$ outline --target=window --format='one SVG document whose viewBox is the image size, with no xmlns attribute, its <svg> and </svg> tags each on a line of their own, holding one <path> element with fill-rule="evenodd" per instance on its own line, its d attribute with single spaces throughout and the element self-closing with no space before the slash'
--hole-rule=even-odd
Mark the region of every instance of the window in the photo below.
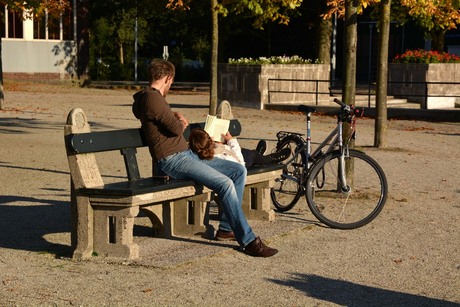
<svg viewBox="0 0 460 307">
<path fill-rule="evenodd" d="M 53 40 L 59 40 L 60 38 L 60 18 L 57 18 L 50 15 L 48 15 L 48 39 Z"/>
<path fill-rule="evenodd" d="M 42 17 L 35 16 L 34 19 L 34 39 L 46 39 L 46 16 L 42 16 Z"/>
<path fill-rule="evenodd" d="M 61 20 L 62 18 L 63 32 L 63 39 L 66 40 L 73 40 L 74 37 L 73 32 L 73 14 L 72 9 L 67 9 L 63 14 Z"/>
<path fill-rule="evenodd" d="M 71 7 L 63 12 L 61 16 L 56 17 L 46 13 L 38 15 L 34 15 L 33 20 L 33 39 L 47 40 L 45 39 L 54 40 L 72 40 L 74 28 L 73 19 L 73 12 Z M 0 18 L 0 33 L 1 37 L 13 38 L 24 39 L 24 21 L 22 17 L 22 12 L 14 12 L 6 9 L 5 6 L 0 6 L 4 8 L 5 13 Z M 26 33 L 32 33 L 32 29 L 27 26 L 26 30 L 31 30 Z"/>
<path fill-rule="evenodd" d="M 0 37 L 4 38 L 5 36 L 5 28 L 6 30 L 5 21 L 5 14 L 0 14 Z M 3 9 L 4 13 L 6 12 L 5 8 L 4 10 Z M 2 7 L 1 5 L 0 7 Z"/>
<path fill-rule="evenodd" d="M 23 38 L 23 24 L 22 13 L 8 11 L 8 38 Z"/>
</svg>

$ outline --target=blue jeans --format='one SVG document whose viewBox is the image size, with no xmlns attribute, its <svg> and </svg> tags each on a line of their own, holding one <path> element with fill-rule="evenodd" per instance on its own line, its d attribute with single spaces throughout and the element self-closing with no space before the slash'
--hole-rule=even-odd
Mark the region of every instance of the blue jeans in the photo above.
<svg viewBox="0 0 460 307">
<path fill-rule="evenodd" d="M 173 178 L 180 179 L 192 180 L 209 188 L 218 194 L 219 199 L 222 206 L 223 213 L 220 220 L 219 229 L 226 231 L 233 231 L 236 239 L 241 246 L 245 247 L 256 238 L 244 215 L 242 208 L 242 202 L 247 172 L 246 167 L 238 163 L 217 158 L 210 160 L 200 160 L 198 156 L 190 150 L 186 150 L 166 157 L 158 161 L 158 167 L 165 173 Z"/>
</svg>

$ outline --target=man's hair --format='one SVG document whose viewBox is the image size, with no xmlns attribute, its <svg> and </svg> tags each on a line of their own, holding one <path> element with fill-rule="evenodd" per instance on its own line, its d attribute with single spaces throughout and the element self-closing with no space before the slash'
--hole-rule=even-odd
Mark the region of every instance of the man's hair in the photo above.
<svg viewBox="0 0 460 307">
<path fill-rule="evenodd" d="M 214 155 L 214 143 L 209 135 L 204 129 L 200 128 L 196 128 L 191 131 L 189 138 L 189 145 L 190 149 L 198 155 L 200 159 L 205 160 L 209 160 L 213 159 Z"/>
<path fill-rule="evenodd" d="M 149 83 L 151 83 L 162 78 L 166 76 L 173 77 L 174 77 L 175 73 L 175 69 L 174 65 L 170 62 L 166 60 L 160 59 L 153 59 L 150 63 L 148 69 L 148 75 Z"/>
</svg>

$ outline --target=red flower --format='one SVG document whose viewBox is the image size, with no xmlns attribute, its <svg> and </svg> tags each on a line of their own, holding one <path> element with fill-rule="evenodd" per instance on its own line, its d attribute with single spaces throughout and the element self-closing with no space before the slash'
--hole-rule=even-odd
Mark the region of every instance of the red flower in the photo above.
<svg viewBox="0 0 460 307">
<path fill-rule="evenodd" d="M 395 63 L 453 63 L 460 62 L 460 57 L 454 54 L 450 54 L 445 52 L 432 51 L 428 51 L 421 49 L 415 50 L 407 50 L 404 54 L 400 55 L 396 55 L 392 62 Z"/>
</svg>

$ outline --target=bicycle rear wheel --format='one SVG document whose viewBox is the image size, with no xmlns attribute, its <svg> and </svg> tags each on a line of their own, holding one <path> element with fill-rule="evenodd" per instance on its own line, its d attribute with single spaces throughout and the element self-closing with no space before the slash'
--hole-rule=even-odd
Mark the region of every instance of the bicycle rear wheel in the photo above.
<svg viewBox="0 0 460 307">
<path fill-rule="evenodd" d="M 306 159 L 305 154 L 303 151 L 296 153 L 303 145 L 302 139 L 291 135 L 288 135 L 279 141 L 277 148 L 278 151 L 284 148 L 289 148 L 291 151 L 291 155 L 287 160 L 283 173 L 279 178 L 275 179 L 275 183 L 271 191 L 271 198 L 277 211 L 284 212 L 291 210 L 302 196 L 303 190 L 301 183 L 302 174 Z"/>
<path fill-rule="evenodd" d="M 344 229 L 353 229 L 364 226 L 376 218 L 383 208 L 386 201 L 388 190 L 387 181 L 384 172 L 377 162 L 362 152 L 354 150 L 349 150 L 349 156 L 345 157 L 346 180 L 349 188 L 348 191 L 343 191 L 339 181 L 340 151 L 335 151 L 326 155 L 313 166 L 306 181 L 306 197 L 308 205 L 312 213 L 323 223 L 333 228 Z"/>
</svg>

